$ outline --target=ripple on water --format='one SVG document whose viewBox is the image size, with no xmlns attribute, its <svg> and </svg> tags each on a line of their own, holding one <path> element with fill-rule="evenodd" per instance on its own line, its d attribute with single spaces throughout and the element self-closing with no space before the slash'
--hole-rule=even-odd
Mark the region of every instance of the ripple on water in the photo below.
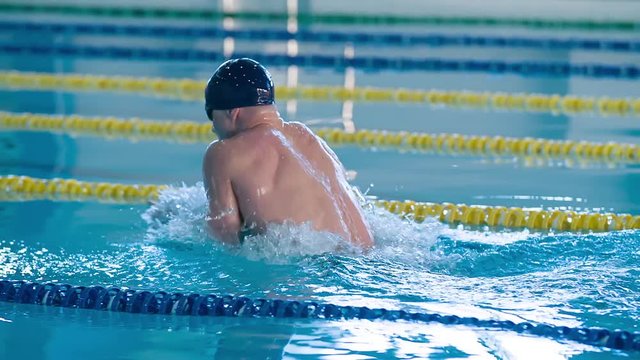
<svg viewBox="0 0 640 360">
<path fill-rule="evenodd" d="M 161 289 L 320 300 L 353 305 L 382 306 L 499 318 L 538 321 L 568 325 L 586 322 L 590 326 L 624 327 L 632 330 L 640 317 L 640 303 L 637 265 L 640 259 L 640 234 L 637 230 L 594 235 L 564 234 L 547 235 L 512 232 L 487 234 L 449 228 L 432 220 L 419 224 L 402 220 L 381 210 L 367 209 L 366 215 L 372 227 L 376 245 L 372 251 L 361 254 L 336 237 L 311 231 L 309 225 L 295 226 L 288 224 L 270 227 L 266 234 L 248 240 L 245 247 L 227 248 L 207 239 L 204 224 L 206 201 L 201 186 L 172 188 L 161 195 L 160 200 L 142 215 L 149 226 L 144 234 L 132 234 L 129 242 L 118 242 L 98 250 L 70 252 L 64 249 L 52 250 L 19 242 L 0 242 L 0 277 L 36 280 L 53 280 L 78 284 L 102 284 Z"/>
</svg>

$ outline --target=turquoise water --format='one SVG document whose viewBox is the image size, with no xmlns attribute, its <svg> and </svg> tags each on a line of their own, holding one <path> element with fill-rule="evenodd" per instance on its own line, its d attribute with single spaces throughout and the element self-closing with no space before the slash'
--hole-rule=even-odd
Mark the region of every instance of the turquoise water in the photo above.
<svg viewBox="0 0 640 360">
<path fill-rule="evenodd" d="M 172 220 L 161 226 L 147 220 L 155 208 L 91 203 L 48 202 L 0 203 L 0 278 L 66 282 L 79 285 L 97 284 L 161 290 L 227 293 L 257 297 L 319 300 L 344 305 L 357 305 L 572 326 L 595 326 L 639 331 L 640 305 L 640 232 L 630 231 L 599 234 L 545 234 L 516 231 L 487 233 L 451 228 L 430 220 L 418 226 L 369 209 L 367 215 L 374 228 L 376 247 L 371 253 L 333 252 L 334 240 L 299 227 L 276 227 L 266 236 L 235 250 L 224 249 L 204 239 L 202 223 L 204 200 L 198 184 L 204 144 L 189 145 L 151 141 L 138 142 L 12 131 L 0 133 L 0 173 L 130 183 L 167 183 L 176 186 L 157 206 L 174 209 Z M 633 354 L 511 333 L 429 324 L 358 321 L 298 321 L 267 319 L 207 319 L 118 314 L 0 303 L 0 358 L 45 359 L 81 358 L 110 359 L 243 358 L 401 358 L 598 359 L 638 357 Z M 466 156 L 442 156 L 340 147 L 335 150 L 347 168 L 358 172 L 353 184 L 369 195 L 393 199 L 640 213 L 639 166 L 575 166 L 560 162 L 535 166 L 507 158 L 500 161 Z M 354 118 L 357 127 L 489 135 L 520 136 L 638 143 L 637 119 L 441 109 L 413 105 L 355 103 Z M 356 85 L 621 96 L 640 96 L 637 82 L 438 73 L 356 72 Z M 201 104 L 117 94 L 0 91 L 0 109 L 4 111 L 196 120 L 205 121 Z M 121 75 L 206 78 L 216 65 L 0 56 L 0 69 Z M 362 55 L 375 52 L 390 56 L 427 55 L 505 59 L 546 59 L 637 64 L 638 55 L 472 49 L 383 49 L 370 47 L 357 50 Z M 340 116 L 342 104 L 299 101 L 295 113 L 279 103 L 284 118 L 329 123 Z M 301 68 L 299 83 L 341 85 L 345 75 L 331 71 Z M 220 47 L 219 42 L 157 41 L 147 46 Z M 300 53 L 342 53 L 343 47 L 302 44 Z M 92 37 L 38 38 L 43 42 L 87 44 L 97 41 Z M 283 44 L 239 43 L 236 47 L 261 51 L 283 50 Z M 101 38 L 99 42 L 133 46 L 145 44 L 144 39 Z M 276 83 L 286 83 L 286 68 L 271 68 Z M 34 40 L 5 35 L 11 42 Z"/>
</svg>

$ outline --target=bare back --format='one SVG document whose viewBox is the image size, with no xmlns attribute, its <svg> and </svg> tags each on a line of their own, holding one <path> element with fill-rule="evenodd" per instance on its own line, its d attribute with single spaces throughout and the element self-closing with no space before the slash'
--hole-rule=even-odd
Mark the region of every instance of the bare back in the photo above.
<svg viewBox="0 0 640 360">
<path fill-rule="evenodd" d="M 289 221 L 296 223 L 309 222 L 317 231 L 327 231 L 341 236 L 361 246 L 369 247 L 373 244 L 372 237 L 356 199 L 346 180 L 344 169 L 333 152 L 304 125 L 297 123 L 284 123 L 280 129 L 269 126 L 260 126 L 241 133 L 223 142 L 222 146 L 212 146 L 207 152 L 224 153 L 224 156 L 206 155 L 204 164 L 205 184 L 208 177 L 216 177 L 208 182 L 225 184 L 220 177 L 228 178 L 239 212 L 241 224 L 262 231 L 268 223 L 282 223 Z M 223 165 L 220 160 L 226 158 Z"/>
</svg>

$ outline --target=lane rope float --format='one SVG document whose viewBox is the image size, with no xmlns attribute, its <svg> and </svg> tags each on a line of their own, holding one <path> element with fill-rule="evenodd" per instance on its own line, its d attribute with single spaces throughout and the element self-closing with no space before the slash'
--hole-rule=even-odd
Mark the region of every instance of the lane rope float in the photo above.
<svg viewBox="0 0 640 360">
<path fill-rule="evenodd" d="M 605 213 L 580 213 L 572 211 L 533 209 L 529 210 L 517 207 L 487 206 L 445 203 L 419 202 L 410 200 L 402 201 L 376 200 L 373 205 L 410 220 L 420 223 L 429 218 L 434 218 L 444 223 L 454 226 L 461 225 L 473 228 L 504 229 L 528 229 L 536 231 L 585 232 L 601 232 L 634 229 L 640 229 L 640 215 Z M 143 185 L 80 181 L 75 179 L 41 179 L 24 176 L 0 176 L 0 201 L 58 200 L 69 201 L 100 201 L 112 203 L 129 204 L 151 203 L 157 200 L 160 192 L 167 188 L 167 185 Z"/>
<path fill-rule="evenodd" d="M 352 68 L 373 71 L 389 70 L 394 71 L 457 72 L 469 73 L 506 74 L 560 78 L 578 76 L 589 78 L 601 78 L 634 80 L 640 78 L 640 68 L 634 64 L 625 65 L 590 63 L 575 64 L 560 61 L 550 62 L 430 58 L 415 58 L 364 56 L 347 57 L 315 54 L 307 55 L 297 55 L 238 52 L 233 54 L 233 57 L 249 57 L 268 66 L 293 66 L 323 68 L 338 70 Z M 224 61 L 228 58 L 222 51 L 187 49 L 127 47 L 109 46 L 105 47 L 47 44 L 22 44 L 0 43 L 0 52 L 14 56 L 21 55 L 67 57 L 78 58 L 122 60 L 199 62 L 211 63 Z"/>
<path fill-rule="evenodd" d="M 222 27 L 200 26 L 181 27 L 161 25 L 145 25 L 93 24 L 86 23 L 80 24 L 4 21 L 0 21 L 0 31 L 24 32 L 30 34 L 38 33 L 74 35 L 142 36 L 166 39 L 223 39 L 229 37 L 241 40 L 278 41 L 296 40 L 301 42 L 340 43 L 392 46 L 469 47 L 514 48 L 569 51 L 575 50 L 625 52 L 640 52 L 640 41 L 582 38 L 550 38 L 461 35 L 438 34 L 376 33 L 358 32 L 316 31 L 301 29 L 294 33 L 284 29 L 245 29 L 229 30 Z"/>
<path fill-rule="evenodd" d="M 435 134 L 400 131 L 400 132 L 361 129 L 354 132 L 350 132 L 337 128 L 313 128 L 314 133 L 332 145 L 348 145 L 370 148 L 390 149 L 452 155 L 465 155 L 500 158 L 513 157 L 527 160 L 534 159 L 540 160 L 551 159 L 562 160 L 569 164 L 573 162 L 590 163 L 604 163 L 610 165 L 640 164 L 640 145 L 609 142 L 603 143 L 569 140 L 556 140 L 529 138 L 514 138 L 499 136 L 474 136 L 455 134 Z M 0 129 L 17 130 L 98 136 L 106 138 L 124 138 L 132 141 L 150 139 L 191 143 L 207 143 L 215 139 L 210 123 L 187 121 L 162 121 L 133 119 L 123 119 L 112 117 L 86 117 L 74 115 L 67 116 L 0 112 Z"/>
<path fill-rule="evenodd" d="M 9 201 L 52 200 L 85 201 L 93 200 L 103 202 L 123 204 L 144 204 L 156 200 L 162 190 L 166 189 L 167 185 L 148 185 L 81 181 L 73 179 L 63 179 L 59 178 L 49 179 L 42 179 L 23 176 L 10 176 L 0 176 L 0 200 Z"/>
<path fill-rule="evenodd" d="M 395 321 L 405 321 L 425 323 L 439 323 L 445 325 L 456 325 L 515 332 L 562 340 L 569 340 L 590 345 L 620 350 L 640 350 L 640 333 L 621 330 L 611 330 L 600 328 L 578 328 L 525 322 L 515 323 L 509 320 L 483 320 L 471 317 L 433 313 L 416 313 L 399 310 L 350 306 L 343 306 L 320 302 L 273 299 L 252 299 L 241 296 L 188 293 L 174 293 L 104 286 L 77 286 L 55 283 L 40 283 L 16 280 L 1 280 L 0 285 L 0 301 L 11 303 L 29 304 L 45 306 L 143 314 L 206 316 L 217 317 L 250 317 L 331 320 L 353 319 Z"/>
<path fill-rule="evenodd" d="M 277 86 L 277 96 L 279 100 L 298 99 L 321 101 L 348 101 L 418 103 L 453 108 L 466 108 L 534 112 L 571 115 L 582 114 L 598 114 L 608 116 L 640 116 L 640 98 L 583 97 L 571 95 L 489 92 L 479 92 L 431 89 L 427 90 L 371 88 L 363 88 L 347 89 L 343 87 L 317 86 L 305 86 L 295 87 Z M 0 72 L 0 87 L 12 89 L 64 90 L 69 91 L 100 91 L 123 92 L 180 99 L 186 101 L 203 101 L 204 82 L 187 78 L 154 78 L 73 74 L 38 73 L 10 71 Z"/>
<path fill-rule="evenodd" d="M 453 16 L 412 16 L 346 13 L 303 13 L 297 13 L 296 19 L 300 25 L 323 24 L 368 25 L 414 25 L 484 27 L 521 27 L 533 29 L 635 31 L 640 30 L 640 22 L 630 20 L 566 19 L 518 18 L 509 18 L 478 16 L 471 17 Z M 67 5 L 4 3 L 0 5 L 0 11 L 18 13 L 47 14 L 102 17 L 148 19 L 221 20 L 225 18 L 230 18 L 255 22 L 286 22 L 291 16 L 287 13 L 261 12 L 224 12 L 215 10 L 156 7 L 81 6 Z"/>
</svg>

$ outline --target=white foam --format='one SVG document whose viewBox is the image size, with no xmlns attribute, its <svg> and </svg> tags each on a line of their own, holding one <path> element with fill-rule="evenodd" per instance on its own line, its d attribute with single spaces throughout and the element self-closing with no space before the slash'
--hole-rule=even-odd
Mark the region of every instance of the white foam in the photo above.
<svg viewBox="0 0 640 360">
<path fill-rule="evenodd" d="M 430 218 L 420 224 L 408 219 L 403 219 L 382 209 L 370 205 L 365 207 L 365 215 L 373 233 L 375 241 L 375 247 L 371 254 L 382 259 L 406 263 L 427 265 L 436 262 L 457 260 L 458 255 L 454 256 L 456 259 L 451 259 L 452 255 L 445 255 L 437 246 L 439 236 L 446 230 L 447 226 L 435 220 Z"/>
<path fill-rule="evenodd" d="M 189 242 L 203 242 L 207 240 L 205 224 L 205 217 L 207 214 L 207 201 L 202 182 L 198 182 L 196 185 L 192 186 L 183 185 L 174 187 L 172 186 L 160 192 L 158 200 L 148 209 L 142 214 L 142 218 L 147 222 L 148 227 L 146 236 L 147 240 L 162 241 Z"/>
<path fill-rule="evenodd" d="M 328 253 L 356 254 L 362 251 L 341 237 L 332 233 L 315 231 L 309 223 L 300 224 L 286 223 L 283 224 L 269 224 L 265 232 L 262 234 L 246 238 L 244 244 L 239 249 L 239 253 L 253 260 L 262 260 L 273 263 L 289 263 L 298 257 L 309 255 L 317 255 Z"/>
<path fill-rule="evenodd" d="M 159 200 L 141 215 L 148 225 L 147 240 L 159 242 L 198 243 L 206 243 L 219 244 L 208 237 L 206 229 L 207 202 L 202 183 L 191 186 L 170 187 L 160 193 Z M 447 227 L 434 220 L 427 220 L 421 225 L 409 220 L 405 220 L 369 204 L 364 204 L 365 216 L 371 227 L 374 237 L 375 247 L 367 254 L 377 257 L 404 262 L 425 263 L 440 260 L 445 256 L 434 247 L 439 235 Z M 327 232 L 314 231 L 310 224 L 299 224 L 286 223 L 268 225 L 266 233 L 246 238 L 243 246 L 230 250 L 250 259 L 277 263 L 290 262 L 301 256 L 333 253 L 355 255 L 363 252 L 338 236 Z"/>
</svg>

